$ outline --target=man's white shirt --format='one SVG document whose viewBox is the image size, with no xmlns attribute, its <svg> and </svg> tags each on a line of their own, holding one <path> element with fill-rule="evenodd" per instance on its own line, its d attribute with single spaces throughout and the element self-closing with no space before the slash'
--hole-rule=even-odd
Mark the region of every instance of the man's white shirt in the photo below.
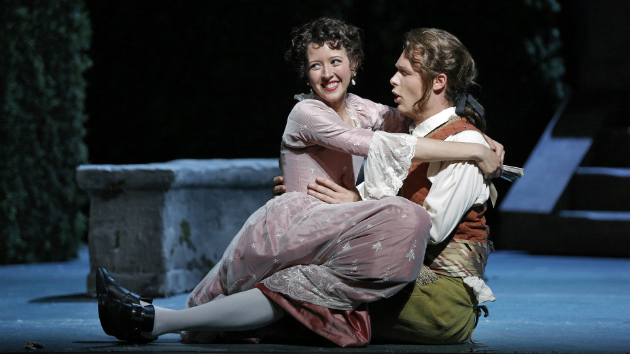
<svg viewBox="0 0 630 354">
<path fill-rule="evenodd" d="M 486 203 L 490 196 L 490 182 L 484 180 L 483 173 L 473 161 L 442 161 L 440 162 L 431 162 L 428 167 L 427 176 L 432 183 L 431 188 L 424 202 L 424 208 L 429 212 L 432 223 L 429 243 L 434 244 L 441 243 L 454 229 L 459 223 L 464 214 L 474 205 Z M 450 107 L 427 119 L 416 127 L 410 127 L 411 135 L 418 137 L 424 137 L 435 129 L 448 121 L 455 113 L 455 107 Z M 477 131 L 468 130 L 447 137 L 445 141 L 483 144 L 484 146 L 489 147 L 483 136 Z"/>
</svg>

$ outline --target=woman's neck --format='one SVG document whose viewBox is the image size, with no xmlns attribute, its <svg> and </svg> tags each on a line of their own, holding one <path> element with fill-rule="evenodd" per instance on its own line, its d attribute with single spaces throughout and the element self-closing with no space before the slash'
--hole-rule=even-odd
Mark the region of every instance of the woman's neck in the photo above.
<svg viewBox="0 0 630 354">
<path fill-rule="evenodd" d="M 354 124 L 350 115 L 347 111 L 347 107 L 345 99 L 345 95 L 344 94 L 344 99 L 334 102 L 328 102 L 324 101 L 325 104 L 336 112 L 343 122 L 344 122 L 350 125 L 354 126 Z"/>
<path fill-rule="evenodd" d="M 341 117 L 345 112 L 346 106 L 345 99 L 343 99 L 336 102 L 326 102 L 327 105 L 331 108 Z"/>
</svg>

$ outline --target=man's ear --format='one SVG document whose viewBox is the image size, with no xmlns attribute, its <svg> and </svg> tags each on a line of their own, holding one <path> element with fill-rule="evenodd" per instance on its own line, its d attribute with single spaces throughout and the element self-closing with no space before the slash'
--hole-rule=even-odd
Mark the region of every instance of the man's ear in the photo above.
<svg viewBox="0 0 630 354">
<path fill-rule="evenodd" d="M 447 77 L 445 74 L 441 73 L 437 75 L 433 81 L 433 90 L 438 92 L 441 91 L 446 88 L 447 81 Z"/>
</svg>

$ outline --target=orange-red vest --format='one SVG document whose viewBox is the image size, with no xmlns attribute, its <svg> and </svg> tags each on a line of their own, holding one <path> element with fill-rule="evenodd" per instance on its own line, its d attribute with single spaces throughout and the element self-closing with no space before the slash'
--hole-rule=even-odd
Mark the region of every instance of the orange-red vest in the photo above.
<svg viewBox="0 0 630 354">
<path fill-rule="evenodd" d="M 487 204 L 474 206 L 463 216 L 460 222 L 451 234 L 441 243 L 437 245 L 429 245 L 426 252 L 425 263 L 437 273 L 454 276 L 441 270 L 439 266 L 436 266 L 434 261 L 451 242 L 452 247 L 457 245 L 455 239 L 480 242 L 485 244 L 488 243 L 489 228 L 486 224 L 484 215 L 487 209 Z M 403 184 L 402 191 L 402 196 L 422 206 L 425 199 L 428 194 L 432 184 L 427 177 L 427 171 L 430 163 L 412 163 L 408 175 Z M 471 124 L 465 118 L 453 117 L 447 122 L 428 134 L 426 137 L 434 139 L 443 140 L 450 136 L 466 130 L 480 131 Z M 480 260 L 474 263 L 481 261 L 484 265 L 479 269 L 482 277 L 485 266 L 486 259 Z M 472 255 L 478 254 L 478 252 L 471 253 Z M 480 258 L 485 256 L 479 254 Z"/>
</svg>

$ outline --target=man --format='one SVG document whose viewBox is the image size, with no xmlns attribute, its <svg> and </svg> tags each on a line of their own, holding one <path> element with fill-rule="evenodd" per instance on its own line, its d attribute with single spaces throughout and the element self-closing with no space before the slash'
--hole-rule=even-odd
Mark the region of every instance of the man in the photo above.
<svg viewBox="0 0 630 354">
<path fill-rule="evenodd" d="M 485 223 L 486 202 L 495 192 L 490 182 L 486 181 L 476 165 L 468 160 L 413 164 L 402 188 L 402 196 L 424 206 L 430 214 L 432 223 L 430 244 L 427 248 L 424 267 L 415 284 L 411 284 L 391 298 L 371 303 L 369 307 L 372 324 L 374 341 L 392 343 L 448 344 L 470 339 L 480 311 L 479 302 L 494 301 L 492 293 L 482 280 L 486 262 L 492 246 L 488 238 L 489 230 Z M 503 158 L 503 147 L 484 136 L 485 124 L 483 109 L 467 91 L 475 84 L 476 70 L 474 61 L 466 49 L 457 38 L 445 31 L 434 29 L 416 29 L 407 34 L 405 48 L 396 65 L 397 71 L 390 81 L 399 111 L 415 121 L 410 130 L 413 136 L 488 145 L 484 137 L 489 139 L 497 153 Z M 323 178 L 317 178 L 317 184 L 309 183 L 309 194 L 329 203 L 342 203 L 360 200 L 364 186 L 345 188 Z M 282 190 L 282 186 L 276 186 L 275 193 Z"/>
</svg>

